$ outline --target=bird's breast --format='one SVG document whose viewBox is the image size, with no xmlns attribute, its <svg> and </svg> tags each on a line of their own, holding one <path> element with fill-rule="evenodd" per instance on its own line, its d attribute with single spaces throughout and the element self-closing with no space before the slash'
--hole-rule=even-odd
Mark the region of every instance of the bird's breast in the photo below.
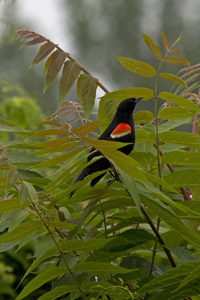
<svg viewBox="0 0 200 300">
<path fill-rule="evenodd" d="M 119 123 L 121 124 L 117 125 L 110 135 L 111 138 L 116 139 L 114 138 L 119 138 L 125 136 L 129 134 L 131 134 L 131 126 L 126 123 Z"/>
</svg>

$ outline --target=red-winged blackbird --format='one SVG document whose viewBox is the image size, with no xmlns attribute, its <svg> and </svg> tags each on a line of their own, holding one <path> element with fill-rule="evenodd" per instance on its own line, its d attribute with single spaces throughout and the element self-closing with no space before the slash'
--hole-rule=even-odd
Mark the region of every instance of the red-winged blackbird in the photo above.
<svg viewBox="0 0 200 300">
<path fill-rule="evenodd" d="M 130 98 L 122 101 L 119 105 L 116 113 L 113 120 L 107 128 L 99 138 L 99 140 L 115 141 L 119 142 L 128 143 L 132 143 L 131 145 L 127 145 L 119 149 L 118 150 L 128 155 L 133 149 L 135 141 L 135 133 L 133 117 L 132 115 L 136 105 L 142 98 Z M 84 169 L 83 170 L 76 180 L 75 183 L 84 179 L 88 175 L 98 171 L 102 171 L 107 169 L 112 166 L 109 161 L 105 157 L 93 163 Z M 91 153 L 88 158 L 88 161 L 91 161 L 95 157 L 102 155 L 100 151 L 95 151 L 94 153 L 95 148 L 92 148 L 90 152 Z M 91 186 L 93 186 L 107 173 L 104 173 L 99 176 L 95 178 L 91 182 Z"/>
</svg>

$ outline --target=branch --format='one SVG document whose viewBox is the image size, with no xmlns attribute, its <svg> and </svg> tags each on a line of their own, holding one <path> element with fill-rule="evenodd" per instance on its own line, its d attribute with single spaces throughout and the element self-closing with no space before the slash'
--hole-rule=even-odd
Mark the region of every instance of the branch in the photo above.
<svg viewBox="0 0 200 300">
<path fill-rule="evenodd" d="M 144 208 L 142 204 L 140 204 L 140 207 L 142 212 L 146 218 L 148 222 L 155 234 L 161 244 L 162 245 L 165 252 L 173 268 L 177 267 L 176 266 L 176 264 L 169 250 L 166 248 L 165 247 L 166 244 L 165 243 L 157 229 L 153 223 L 147 212 Z"/>
</svg>

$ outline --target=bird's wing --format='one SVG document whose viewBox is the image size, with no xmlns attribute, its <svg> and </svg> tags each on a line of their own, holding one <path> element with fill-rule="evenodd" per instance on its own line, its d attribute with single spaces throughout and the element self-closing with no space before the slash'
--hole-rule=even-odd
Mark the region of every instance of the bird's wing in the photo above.
<svg viewBox="0 0 200 300">
<path fill-rule="evenodd" d="M 114 130 L 112 131 L 110 135 L 113 139 L 122 137 L 128 134 L 131 134 L 131 126 L 126 123 L 120 123 L 120 124 L 116 126 Z"/>
<path fill-rule="evenodd" d="M 118 137 L 123 136 L 132 132 L 131 126 L 128 124 L 124 122 L 117 123 L 115 122 L 111 122 L 109 126 L 107 128 L 102 134 L 99 139 L 102 140 L 113 140 L 113 139 Z"/>
</svg>

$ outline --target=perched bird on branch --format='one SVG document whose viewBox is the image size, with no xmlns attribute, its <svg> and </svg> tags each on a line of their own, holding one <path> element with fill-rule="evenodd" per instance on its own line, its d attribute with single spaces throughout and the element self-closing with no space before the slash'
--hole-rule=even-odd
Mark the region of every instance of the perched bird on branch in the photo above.
<svg viewBox="0 0 200 300">
<path fill-rule="evenodd" d="M 120 102 L 115 115 L 111 123 L 99 138 L 99 140 L 114 141 L 125 143 L 131 143 L 131 145 L 127 145 L 119 149 L 117 149 L 127 155 L 132 151 L 135 143 L 135 133 L 133 117 L 133 112 L 136 105 L 142 98 L 130 98 Z M 74 183 L 83 180 L 86 176 L 98 171 L 102 171 L 108 169 L 111 165 L 108 159 L 105 157 L 97 161 L 84 168 Z M 94 148 L 92 148 L 90 152 L 91 153 L 88 158 L 88 162 L 94 158 L 102 155 L 102 153 Z M 91 182 L 91 186 L 93 186 L 107 173 L 103 173 L 95 178 Z M 74 194 L 72 192 L 71 196 Z"/>
</svg>

